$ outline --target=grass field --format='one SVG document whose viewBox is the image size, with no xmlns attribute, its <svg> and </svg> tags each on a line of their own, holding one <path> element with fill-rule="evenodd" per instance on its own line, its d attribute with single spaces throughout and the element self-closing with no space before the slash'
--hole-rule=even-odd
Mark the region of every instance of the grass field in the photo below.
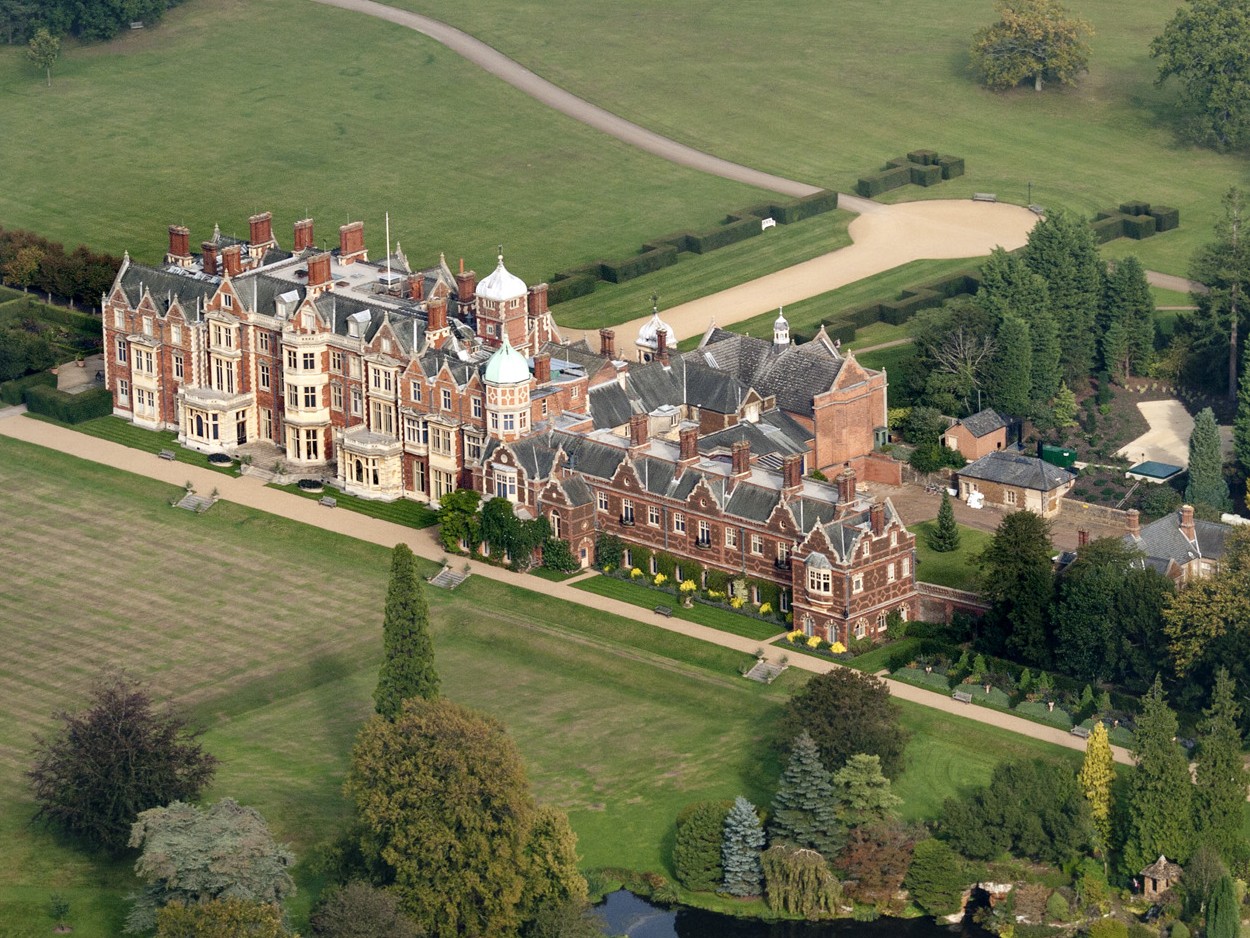
<svg viewBox="0 0 1250 938">
<path fill-rule="evenodd" d="M 338 225 L 363 218 L 372 254 L 384 255 L 384 213 L 390 211 L 391 231 L 413 263 L 432 264 L 443 250 L 454 267 L 460 255 L 483 276 L 495 267 L 496 244 L 503 242 L 510 269 L 528 282 L 539 282 L 567 265 L 634 252 L 644 239 L 686 227 L 709 227 L 730 212 L 772 196 L 674 165 L 631 148 L 557 114 L 411 30 L 363 16 L 296 0 L 193 0 L 168 11 L 160 27 L 127 33 L 111 44 L 63 50 L 48 89 L 18 46 L 0 46 L 0 86 L 6 126 L 22 132 L 0 134 L 0 223 L 152 262 L 164 256 L 167 224 L 187 223 L 195 246 L 220 222 L 223 233 L 246 236 L 250 213 L 273 210 L 278 241 L 289 248 L 293 220 L 313 215 L 318 240 L 336 244 Z"/>
<path fill-rule="evenodd" d="M 917 580 L 954 588 L 971 590 L 975 588 L 976 574 L 973 558 L 985 548 L 992 537 L 991 533 L 959 525 L 960 545 L 955 551 L 940 553 L 929 548 L 925 535 L 936 526 L 936 521 L 926 521 L 909 527 L 910 531 L 916 535 Z"/>
<path fill-rule="evenodd" d="M 1134 198 L 1181 208 L 1182 229 L 1140 242 L 1120 240 L 1107 248 L 1108 255 L 1139 254 L 1150 268 L 1184 274 L 1192 249 L 1209 237 L 1223 192 L 1247 180 L 1244 157 L 1211 153 L 1176 143 L 1173 88 L 1154 88 L 1156 70 L 1147 48 L 1176 9 L 1176 0 L 1085 0 L 1073 9 L 1094 24 L 1089 71 L 1077 88 L 995 94 L 982 89 L 967 71 L 970 36 L 994 18 L 987 0 L 953 0 L 938 9 L 917 2 L 893 6 L 887 16 L 874 0 L 847 0 L 833 9 L 819 0 L 797 0 L 762 17 L 757 3 L 698 0 L 676 5 L 658 0 L 603 5 L 561 0 L 461 4 L 453 0 L 395 0 L 468 30 L 564 87 L 636 122 L 708 152 L 797 179 L 850 191 L 858 177 L 907 150 L 924 147 L 965 157 L 968 175 L 927 189 L 910 185 L 888 194 L 891 200 L 965 197 L 984 190 L 1016 203 L 1034 202 L 1091 213 Z"/>
<path fill-rule="evenodd" d="M 301 858 L 293 917 L 301 927 L 320 883 L 307 862 L 318 844 L 331 838 L 345 810 L 339 792 L 354 732 L 369 713 L 380 648 L 378 627 L 388 561 L 387 550 L 222 502 L 203 515 L 171 510 L 167 500 L 176 488 L 0 438 L 0 514 L 7 522 L 0 556 L 0 639 L 8 649 L 0 676 L 0 805 L 0 918 L 8 937 L 46 934 L 46 902 L 54 889 L 71 897 L 75 934 L 91 938 L 118 935 L 127 892 L 135 888 L 126 863 L 95 863 L 26 822 L 33 810 L 20 782 L 33 733 L 49 728 L 52 711 L 78 703 L 91 676 L 106 665 L 125 666 L 207 725 L 206 747 L 223 760 L 209 799 L 230 795 L 257 807 Z M 476 576 L 454 593 L 429 592 L 438 665 L 446 695 L 500 716 L 519 743 L 539 798 L 569 810 L 585 865 L 666 870 L 672 817 L 688 800 L 741 794 L 766 803 L 780 768 L 770 744 L 782 703 L 805 676 L 790 670 L 770 687 L 743 682 L 736 674 L 744 655 Z M 930 816 L 944 797 L 985 780 L 994 762 L 1005 755 L 1062 751 L 970 723 L 951 724 L 920 708 L 905 707 L 905 723 L 916 733 L 900 785 L 909 818 Z"/>
</svg>

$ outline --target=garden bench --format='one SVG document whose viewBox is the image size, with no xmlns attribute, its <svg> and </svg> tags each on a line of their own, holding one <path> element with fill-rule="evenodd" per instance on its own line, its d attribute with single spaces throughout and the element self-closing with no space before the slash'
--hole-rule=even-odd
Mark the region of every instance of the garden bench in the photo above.
<svg viewBox="0 0 1250 938">
<path fill-rule="evenodd" d="M 1034 203 L 1027 206 L 1028 210 L 1034 214 L 1040 216 L 1045 215 L 1045 210 L 1042 205 Z"/>
<path fill-rule="evenodd" d="M 667 605 L 657 605 L 652 612 L 668 617 L 672 618 L 672 608 Z"/>
<path fill-rule="evenodd" d="M 335 498 L 327 495 L 319 499 L 319 504 L 323 506 L 333 508 L 338 504 Z"/>
<path fill-rule="evenodd" d="M 157 454 L 160 459 L 172 461 L 176 459 L 176 455 L 174 451 L 167 449 L 163 449 Z"/>
<path fill-rule="evenodd" d="M 996 194 L 992 193 L 979 192 L 972 194 L 972 201 L 989 202 L 997 202 Z"/>
<path fill-rule="evenodd" d="M 1075 736 L 1088 739 L 1091 733 L 1090 728 L 1078 725 L 1071 728 L 1070 733 Z"/>
<path fill-rule="evenodd" d="M 951 696 L 956 701 L 967 704 L 971 703 L 973 698 L 970 693 L 963 691 L 954 691 Z"/>
</svg>

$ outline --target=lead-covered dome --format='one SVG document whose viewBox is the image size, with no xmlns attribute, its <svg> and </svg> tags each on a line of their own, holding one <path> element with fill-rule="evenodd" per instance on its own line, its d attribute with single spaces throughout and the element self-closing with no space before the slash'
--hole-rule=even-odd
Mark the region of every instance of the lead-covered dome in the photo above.
<svg viewBox="0 0 1250 938">
<path fill-rule="evenodd" d="M 504 265 L 502 252 L 498 257 L 498 263 L 496 269 L 479 283 L 475 292 L 476 297 L 494 301 L 505 301 L 527 296 L 527 286 L 522 280 L 509 272 Z"/>
<path fill-rule="evenodd" d="M 513 347 L 505 334 L 503 345 L 493 353 L 486 365 L 484 376 L 486 382 L 498 385 L 526 383 L 530 377 L 527 359 Z"/>
<path fill-rule="evenodd" d="M 653 311 L 652 317 L 640 327 L 636 345 L 656 350 L 658 346 L 657 336 L 662 330 L 665 334 L 666 346 L 669 350 L 675 350 L 677 343 L 677 338 L 673 327 L 661 320 L 657 311 Z"/>
</svg>

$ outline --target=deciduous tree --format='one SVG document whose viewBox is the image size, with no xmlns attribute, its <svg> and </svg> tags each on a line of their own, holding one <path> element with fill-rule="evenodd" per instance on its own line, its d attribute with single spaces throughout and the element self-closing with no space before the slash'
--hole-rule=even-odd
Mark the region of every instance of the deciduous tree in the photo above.
<svg viewBox="0 0 1250 938">
<path fill-rule="evenodd" d="M 772 804 L 769 831 L 772 842 L 813 849 L 826 857 L 834 856 L 844 841 L 844 828 L 839 819 L 833 779 L 822 763 L 819 750 L 809 733 L 804 730 L 794 739 L 789 761 Z"/>
<path fill-rule="evenodd" d="M 777 844 L 762 853 L 761 862 L 765 880 L 765 892 L 769 907 L 774 913 L 811 920 L 829 918 L 836 915 L 841 892 L 841 883 L 832 874 L 824 857 L 815 850 Z"/>
<path fill-rule="evenodd" d="M 1182 130 L 1185 136 L 1199 144 L 1221 150 L 1242 147 L 1250 138 L 1250 11 L 1238 0 L 1190 0 L 1178 9 L 1161 34 L 1152 41 L 1150 52 L 1159 64 L 1158 85 L 1175 76 L 1180 86 L 1180 104 L 1183 116 Z"/>
<path fill-rule="evenodd" d="M 393 553 L 383 626 L 383 660 L 374 697 L 377 713 L 392 719 L 399 713 L 404 700 L 415 697 L 432 699 L 438 696 L 439 679 L 434 666 L 433 645 L 429 634 L 428 607 L 413 553 L 406 544 L 397 544 Z"/>
<path fill-rule="evenodd" d="M 135 865 L 136 874 L 147 883 L 127 919 L 127 933 L 143 933 L 155 927 L 159 910 L 174 902 L 190 905 L 222 898 L 240 899 L 261 904 L 278 904 L 296 890 L 288 870 L 295 860 L 289 850 L 274 841 L 264 820 L 258 812 L 227 798 L 204 810 L 181 801 L 142 812 L 133 827 L 129 845 L 142 851 Z"/>
<path fill-rule="evenodd" d="M 787 704 L 786 727 L 801 727 L 809 733 L 819 749 L 823 763 L 829 771 L 836 772 L 857 752 L 880 756 L 882 771 L 889 777 L 894 778 L 902 771 L 908 734 L 899 724 L 900 708 L 891 698 L 888 687 L 879 678 L 846 668 L 839 668 L 812 678 Z"/>
<path fill-rule="evenodd" d="M 1178 726 L 1176 716 L 1167 703 L 1161 680 L 1157 679 L 1150 691 L 1143 696 L 1135 734 L 1133 752 L 1136 764 L 1130 775 L 1126 800 L 1128 823 L 1122 857 L 1125 874 L 1133 875 L 1162 855 L 1182 864 L 1188 858 L 1192 839 L 1192 786 L 1187 759 L 1176 741 Z"/>
<path fill-rule="evenodd" d="M 311 934 L 316 938 L 375 938 L 380 935 L 389 938 L 419 938 L 423 934 L 410 919 L 403 914 L 395 897 L 386 891 L 360 881 L 354 881 L 327 891 L 310 919 Z"/>
<path fill-rule="evenodd" d="M 851 831 L 847 846 L 834 862 L 847 876 L 846 892 L 859 902 L 881 906 L 892 904 L 901 887 L 911 860 L 918 833 L 914 827 L 893 821 L 857 827 Z"/>
<path fill-rule="evenodd" d="M 1106 726 L 1102 721 L 1097 720 L 1088 737 L 1084 760 L 1078 776 L 1078 780 L 1088 804 L 1095 845 L 1099 853 L 1105 856 L 1111 844 L 1112 822 L 1112 789 L 1115 778 L 1114 762 Z"/>
<path fill-rule="evenodd" d="M 276 904 L 230 897 L 187 905 L 181 901 L 165 906 L 157 915 L 156 938 L 256 938 L 299 938 L 286 927 L 282 907 Z"/>
<path fill-rule="evenodd" d="M 108 674 L 94 683 L 85 709 L 72 713 L 63 711 L 56 714 L 57 728 L 48 736 L 36 736 L 35 758 L 27 776 L 38 810 L 35 816 L 93 848 L 114 852 L 124 849 L 137 816 L 147 809 L 198 796 L 212 778 L 218 760 L 204 752 L 198 740 L 200 733 L 189 728 L 185 718 L 170 708 L 157 708 L 146 688 L 124 674 Z"/>
<path fill-rule="evenodd" d="M 1205 721 L 1201 728 L 1196 769 L 1196 786 L 1194 792 L 1195 822 L 1195 843 L 1206 843 L 1217 849 L 1226 863 L 1233 864 L 1241 855 L 1245 840 L 1240 836 L 1249 780 L 1242 755 L 1242 736 L 1238 726 L 1241 710 L 1234 698 L 1234 685 L 1226 669 L 1220 668 L 1217 672 L 1209 709 L 1204 710 Z"/>
<path fill-rule="evenodd" d="M 738 796 L 726 818 L 722 851 L 722 865 L 724 873 L 723 889 L 727 894 L 743 897 L 757 896 L 761 894 L 763 882 L 763 874 L 760 856 L 765 840 L 764 832 L 755 807 L 744 797 Z"/>
<path fill-rule="evenodd" d="M 481 539 L 479 506 L 481 501 L 481 494 L 472 488 L 457 489 L 440 498 L 438 516 L 440 541 L 447 551 L 460 551 L 463 544 L 469 551 L 475 551 Z"/>
<path fill-rule="evenodd" d="M 60 39 L 50 33 L 48 29 L 40 27 L 29 41 L 27 52 L 28 59 L 37 67 L 45 71 L 47 86 L 51 86 L 51 70 L 60 53 Z"/>
<path fill-rule="evenodd" d="M 1218 511 L 1230 511 L 1232 506 L 1228 485 L 1223 474 L 1223 459 L 1219 430 L 1212 409 L 1208 407 L 1203 409 L 1195 418 L 1194 427 L 1189 440 L 1188 479 L 1185 495 L 1187 501 L 1196 505 L 1205 505 Z"/>
<path fill-rule="evenodd" d="M 1011 89 L 1027 79 L 1031 81 L 1036 91 L 1041 91 L 1046 81 L 1072 85 L 1086 69 L 1089 51 L 1087 40 L 1094 33 L 1091 26 L 1054 0 L 998 0 L 995 7 L 1000 17 L 1000 21 L 974 34 L 971 53 L 972 65 L 981 75 L 987 86 L 996 90 Z"/>
<path fill-rule="evenodd" d="M 1244 598 L 1250 594 L 1250 530 L 1239 528 L 1227 536 L 1222 567 L 1212 575 L 1192 581 L 1172 596 L 1164 612 L 1164 625 L 1174 666 L 1179 674 L 1184 675 L 1192 672 L 1205 661 L 1214 650 L 1219 650 L 1228 636 L 1244 637 L 1250 630 L 1250 612 Z"/>
</svg>

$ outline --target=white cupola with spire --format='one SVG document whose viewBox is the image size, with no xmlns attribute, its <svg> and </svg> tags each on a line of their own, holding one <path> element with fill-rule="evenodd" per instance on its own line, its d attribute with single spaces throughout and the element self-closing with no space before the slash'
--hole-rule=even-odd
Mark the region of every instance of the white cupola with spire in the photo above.
<svg viewBox="0 0 1250 938">
<path fill-rule="evenodd" d="M 638 361 L 648 362 L 660 357 L 666 357 L 669 352 L 676 349 L 677 337 L 674 329 L 660 318 L 658 312 L 658 295 L 652 294 L 652 317 L 641 326 L 635 345 L 638 350 Z"/>
<path fill-rule="evenodd" d="M 778 314 L 773 327 L 773 346 L 778 348 L 790 345 L 790 335 L 789 324 L 783 314 L 783 308 L 779 307 Z"/>
<path fill-rule="evenodd" d="M 505 266 L 501 247 L 497 260 L 497 268 L 477 285 L 476 296 L 479 300 L 484 299 L 496 302 L 501 302 L 526 297 L 527 287 L 525 282 L 508 271 Z"/>
<path fill-rule="evenodd" d="M 487 346 L 500 347 L 506 337 L 513 346 L 525 346 L 527 342 L 527 301 L 528 289 L 524 281 L 509 272 L 504 264 L 501 245 L 496 268 L 476 286 L 474 303 L 478 334 Z"/>
<path fill-rule="evenodd" d="M 526 358 L 512 346 L 505 332 L 502 346 L 492 354 L 485 367 L 483 376 L 486 387 L 486 410 L 487 430 L 492 437 L 506 441 L 517 440 L 529 431 L 530 394 L 531 373 Z"/>
</svg>

